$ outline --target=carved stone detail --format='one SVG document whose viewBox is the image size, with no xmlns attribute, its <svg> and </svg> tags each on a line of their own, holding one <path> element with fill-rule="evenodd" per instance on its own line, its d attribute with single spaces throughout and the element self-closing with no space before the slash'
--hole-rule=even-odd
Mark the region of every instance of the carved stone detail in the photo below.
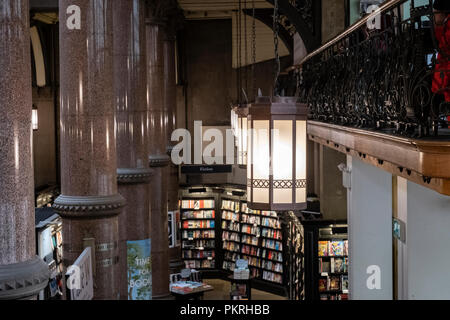
<svg viewBox="0 0 450 320">
<path fill-rule="evenodd" d="M 50 276 L 50 272 L 47 264 L 37 256 L 34 259 L 20 263 L 5 265 L 0 265 L 0 300 L 26 299 L 36 295 L 47 286 Z"/>
<path fill-rule="evenodd" d="M 119 184 L 134 184 L 149 183 L 153 174 L 152 170 L 148 168 L 118 168 L 117 171 L 117 179 Z"/>
<path fill-rule="evenodd" d="M 118 215 L 126 203 L 125 199 L 119 194 L 108 196 L 68 196 L 62 195 L 57 198 L 53 206 L 53 207 L 62 217 L 71 218 L 84 218 L 101 217 Z"/>
</svg>

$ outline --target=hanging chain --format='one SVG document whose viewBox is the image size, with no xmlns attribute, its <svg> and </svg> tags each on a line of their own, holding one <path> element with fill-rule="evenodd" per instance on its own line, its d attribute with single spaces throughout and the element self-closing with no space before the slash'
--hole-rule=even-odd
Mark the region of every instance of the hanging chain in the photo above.
<svg viewBox="0 0 450 320">
<path fill-rule="evenodd" d="M 275 73 L 274 90 L 274 94 L 278 96 L 278 79 L 280 74 L 281 68 L 280 59 L 278 50 L 279 40 L 279 13 L 278 0 L 274 0 L 274 5 L 273 26 L 274 35 L 275 57 Z"/>
<path fill-rule="evenodd" d="M 247 13 L 246 15 L 247 7 L 247 0 L 244 0 L 244 38 L 245 44 L 244 48 L 245 52 L 244 51 L 245 57 L 245 61 L 244 59 L 245 67 L 245 89 L 247 95 L 248 89 L 248 50 L 247 31 Z"/>
<path fill-rule="evenodd" d="M 242 91 L 241 93 L 242 87 L 242 36 L 242 0 L 239 0 L 238 15 L 238 38 L 239 44 L 238 48 L 239 52 L 238 57 L 238 79 L 239 77 L 238 84 L 238 102 L 240 107 L 242 99 Z"/>
<path fill-rule="evenodd" d="M 256 81 L 255 69 L 256 61 L 256 20 L 255 13 L 256 15 L 255 4 L 255 0 L 252 0 L 252 15 L 253 19 L 252 24 L 252 70 L 253 92 L 255 99 L 257 94 Z"/>
<path fill-rule="evenodd" d="M 238 105 L 240 102 L 240 68 L 239 64 L 240 60 L 240 40 L 239 33 L 240 29 L 239 20 L 239 11 L 237 11 L 236 14 L 236 92 L 237 96 L 236 96 Z M 239 2 L 239 7 L 240 5 L 240 0 Z"/>
</svg>

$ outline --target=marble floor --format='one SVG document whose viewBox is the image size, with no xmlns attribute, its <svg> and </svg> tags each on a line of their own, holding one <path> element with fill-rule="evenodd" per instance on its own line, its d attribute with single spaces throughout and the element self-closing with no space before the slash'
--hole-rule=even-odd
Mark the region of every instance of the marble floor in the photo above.
<svg viewBox="0 0 450 320">
<path fill-rule="evenodd" d="M 205 293 L 204 300 L 230 300 L 230 290 L 231 286 L 230 282 L 218 279 L 204 279 L 204 282 L 214 287 L 214 290 L 209 292 Z M 287 300 L 286 297 L 276 295 L 258 290 L 252 288 L 252 300 Z"/>
</svg>

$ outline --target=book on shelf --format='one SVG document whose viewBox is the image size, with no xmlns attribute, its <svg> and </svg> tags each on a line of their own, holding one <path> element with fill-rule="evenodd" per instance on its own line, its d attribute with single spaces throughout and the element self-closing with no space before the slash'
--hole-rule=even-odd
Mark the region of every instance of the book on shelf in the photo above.
<svg viewBox="0 0 450 320">
<path fill-rule="evenodd" d="M 321 257 L 328 256 L 328 241 L 318 241 L 318 256 Z"/>
<path fill-rule="evenodd" d="M 329 241 L 328 244 L 328 252 L 329 256 L 343 256 L 344 254 L 344 241 Z"/>
<path fill-rule="evenodd" d="M 335 291 L 340 290 L 340 276 L 332 276 L 330 277 L 329 278 L 329 290 L 331 291 Z"/>
<path fill-rule="evenodd" d="M 349 286 L 348 275 L 342 275 L 341 278 L 341 289 L 343 293 L 348 293 L 349 289 Z"/>
</svg>

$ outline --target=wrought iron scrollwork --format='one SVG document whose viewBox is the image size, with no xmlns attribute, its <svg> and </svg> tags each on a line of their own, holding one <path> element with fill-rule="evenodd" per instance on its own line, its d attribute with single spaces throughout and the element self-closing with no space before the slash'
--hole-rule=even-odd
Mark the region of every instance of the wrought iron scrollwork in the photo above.
<svg viewBox="0 0 450 320">
<path fill-rule="evenodd" d="M 410 18 L 405 18 L 404 1 L 382 12 L 374 25 L 365 24 L 325 48 L 302 64 L 301 68 L 293 71 L 286 77 L 280 80 L 284 93 L 298 96 L 309 105 L 309 119 L 341 125 L 382 131 L 412 137 L 448 134 L 446 116 L 450 114 L 447 103 L 439 101 L 439 97 L 431 91 L 438 53 L 444 59 L 449 58 L 439 48 L 435 35 L 432 4 L 430 0 L 430 5 L 409 9 Z"/>
</svg>

